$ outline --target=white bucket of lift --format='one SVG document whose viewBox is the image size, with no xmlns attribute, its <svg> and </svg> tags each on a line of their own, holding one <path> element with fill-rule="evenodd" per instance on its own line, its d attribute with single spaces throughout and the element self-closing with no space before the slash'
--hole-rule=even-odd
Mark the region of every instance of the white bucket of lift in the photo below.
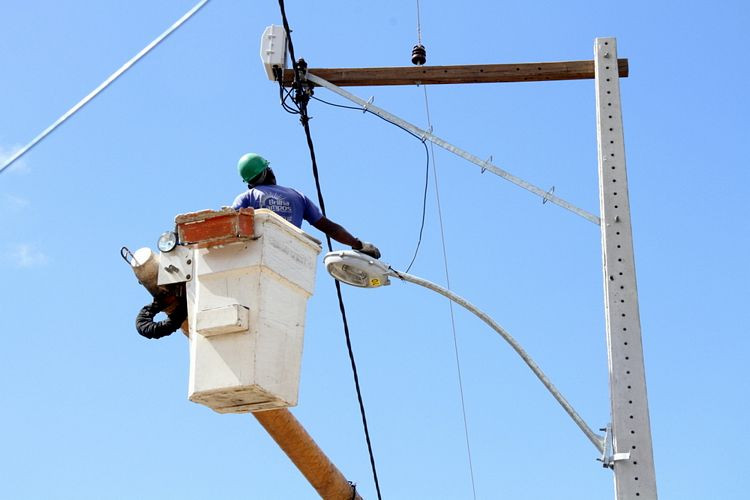
<svg viewBox="0 0 750 500">
<path fill-rule="evenodd" d="M 187 282 L 187 291 L 190 331 L 190 360 L 189 399 L 223 413 L 240 413 L 297 405 L 303 343 L 306 303 L 313 292 L 317 257 L 321 250 L 319 242 L 269 210 L 255 210 L 253 239 L 207 248 L 194 249 L 193 279 Z"/>
</svg>

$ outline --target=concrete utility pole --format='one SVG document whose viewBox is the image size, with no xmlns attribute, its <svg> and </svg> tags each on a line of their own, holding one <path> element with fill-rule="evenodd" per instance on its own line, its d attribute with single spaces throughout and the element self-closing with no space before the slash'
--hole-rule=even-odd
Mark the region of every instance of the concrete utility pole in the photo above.
<svg viewBox="0 0 750 500">
<path fill-rule="evenodd" d="M 611 404 L 611 429 L 612 445 L 610 465 L 614 470 L 617 499 L 653 499 L 657 498 L 639 313 L 626 167 L 620 96 L 619 80 L 616 68 L 616 40 L 612 38 L 598 38 L 595 43 L 597 127 L 601 229 L 604 279 L 606 332 L 608 349 Z"/>
<path fill-rule="evenodd" d="M 628 59 L 617 59 L 615 38 L 597 38 L 595 44 L 595 60 L 587 61 L 457 66 L 374 68 L 337 68 L 308 69 L 309 84 L 323 86 L 449 151 L 523 188 L 573 212 L 601 226 L 605 303 L 605 316 L 609 366 L 612 423 L 607 428 L 603 464 L 614 470 L 617 500 L 653 500 L 657 497 L 641 338 L 624 148 L 619 83 L 619 77 L 628 77 Z M 599 159 L 600 218 L 595 216 L 520 179 L 385 111 L 343 90 L 338 86 L 363 86 L 476 83 L 571 80 L 576 79 L 596 79 L 597 129 Z M 284 70 L 283 85 L 290 86 L 294 81 L 294 70 Z"/>
</svg>

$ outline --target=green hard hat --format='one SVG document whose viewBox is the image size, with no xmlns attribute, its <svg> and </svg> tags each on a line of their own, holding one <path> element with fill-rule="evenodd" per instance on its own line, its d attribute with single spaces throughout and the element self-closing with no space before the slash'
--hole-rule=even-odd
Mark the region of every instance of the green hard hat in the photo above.
<svg viewBox="0 0 750 500">
<path fill-rule="evenodd" d="M 240 158 L 237 165 L 238 171 L 244 182 L 248 182 L 254 178 L 264 170 L 268 166 L 270 162 L 261 156 L 255 153 L 247 153 Z"/>
</svg>

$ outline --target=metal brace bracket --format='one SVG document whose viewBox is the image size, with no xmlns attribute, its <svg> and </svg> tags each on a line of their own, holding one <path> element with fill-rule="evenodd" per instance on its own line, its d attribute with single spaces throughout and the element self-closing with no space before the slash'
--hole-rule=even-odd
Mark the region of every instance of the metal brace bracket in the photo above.
<svg viewBox="0 0 750 500">
<path fill-rule="evenodd" d="M 510 182 L 540 197 L 545 197 L 545 191 L 538 187 L 519 178 L 500 168 L 481 159 L 406 121 L 372 104 L 366 110 L 377 115 L 389 122 L 397 124 L 420 138 L 423 136 L 432 143 L 449 151 L 484 169 L 489 171 Z M 317 86 L 323 87 L 363 107 L 367 104 L 364 100 L 333 84 L 313 74 L 309 74 L 307 79 Z M 584 218 L 597 225 L 602 224 L 599 217 L 575 206 L 568 202 L 554 195 L 547 195 L 548 201 L 568 210 Z"/>
<path fill-rule="evenodd" d="M 487 169 L 486 165 L 491 165 L 493 161 L 493 155 L 490 155 L 488 159 L 484 161 L 485 166 L 482 166 L 481 169 L 480 173 L 482 173 L 483 174 Z"/>
<path fill-rule="evenodd" d="M 195 273 L 193 271 L 193 250 L 182 245 L 177 245 L 171 252 L 161 252 L 159 258 L 158 285 L 166 285 L 190 281 Z"/>
<path fill-rule="evenodd" d="M 374 103 L 374 96 L 371 96 L 367 101 L 362 107 L 362 110 L 363 114 L 367 112 L 370 105 Z"/>
<path fill-rule="evenodd" d="M 543 198 L 542 203 L 542 204 L 546 204 L 549 200 L 549 195 L 554 195 L 555 190 L 555 186 L 553 185 L 547 192 Z"/>
<path fill-rule="evenodd" d="M 630 452 L 619 452 L 621 453 L 614 452 L 612 427 L 609 423 L 606 428 L 601 428 L 600 431 L 605 431 L 604 446 L 604 450 L 602 456 L 596 460 L 602 462 L 602 467 L 606 468 L 613 469 L 616 461 L 630 460 Z"/>
<path fill-rule="evenodd" d="M 420 137 L 421 142 L 425 143 L 428 139 L 428 137 L 432 135 L 433 130 L 433 126 L 430 125 L 428 130 L 427 128 L 426 132 Z"/>
</svg>

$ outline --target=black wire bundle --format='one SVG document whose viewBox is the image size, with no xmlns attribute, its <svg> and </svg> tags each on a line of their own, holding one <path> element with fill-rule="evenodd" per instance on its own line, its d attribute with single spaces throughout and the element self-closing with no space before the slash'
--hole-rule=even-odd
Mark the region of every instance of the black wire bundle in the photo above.
<svg viewBox="0 0 750 500">
<path fill-rule="evenodd" d="M 309 117 L 307 111 L 307 104 L 312 94 L 312 89 L 301 80 L 306 68 L 300 67 L 300 63 L 305 64 L 301 59 L 299 63 L 295 57 L 291 34 L 284 6 L 284 0 L 278 0 L 284 28 L 287 35 L 287 45 L 294 69 L 295 80 L 290 91 L 286 92 L 283 87 L 281 71 L 276 72 L 280 87 L 280 95 L 282 107 L 289 113 L 300 115 L 300 121 L 304 129 L 310 154 L 318 198 L 319 205 L 324 216 L 327 214 L 320 184 L 319 173 L 313 143 L 309 126 Z M 382 499 L 369 432 L 364 405 L 361 393 L 358 374 L 350 337 L 347 318 L 339 280 L 334 280 L 343 323 L 346 342 L 350 360 L 369 454 L 372 471 L 378 499 Z M 327 246 L 332 251 L 331 238 L 326 234 Z M 288 98 L 292 99 L 294 108 L 286 102 Z M 356 488 L 353 493 L 356 495 Z"/>
</svg>

